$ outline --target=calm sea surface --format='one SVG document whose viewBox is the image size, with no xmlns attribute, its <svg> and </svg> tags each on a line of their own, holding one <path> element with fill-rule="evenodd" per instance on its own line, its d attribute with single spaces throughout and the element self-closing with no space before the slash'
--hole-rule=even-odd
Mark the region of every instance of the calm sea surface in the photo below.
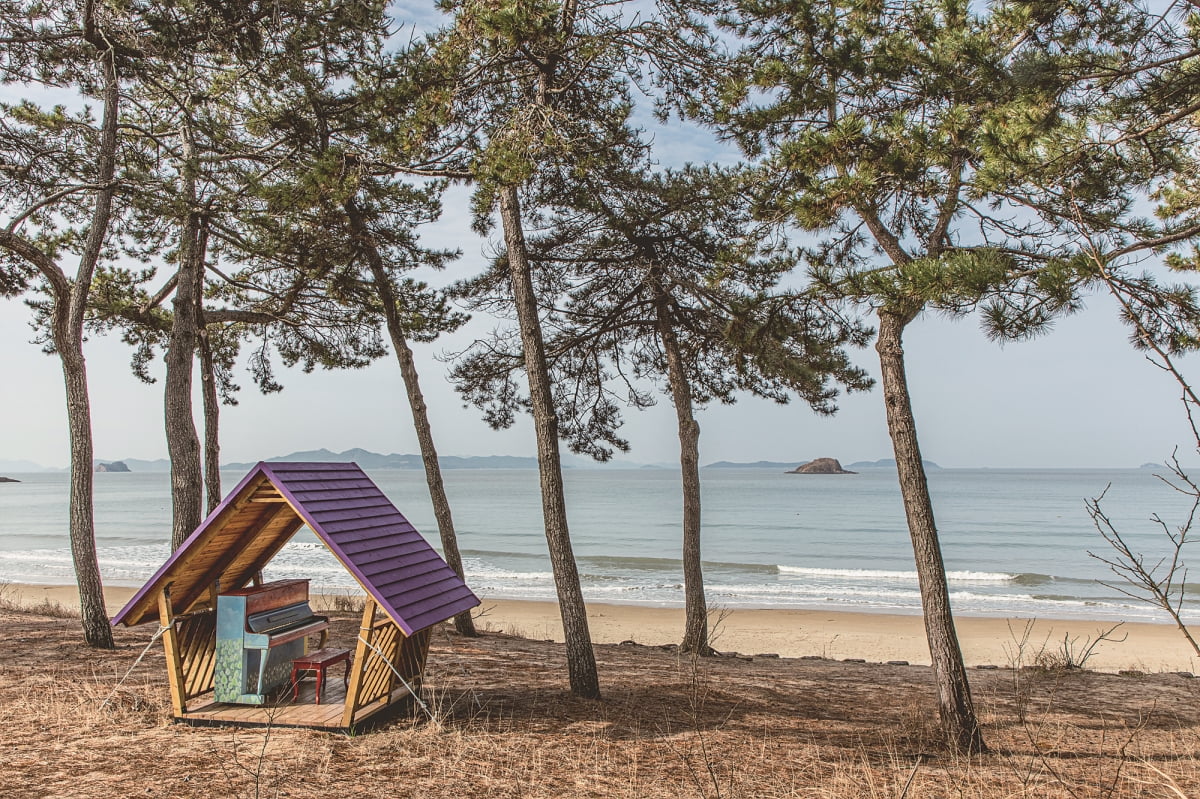
<svg viewBox="0 0 1200 799">
<path fill-rule="evenodd" d="M 1102 584 L 1114 576 L 1087 552 L 1105 553 L 1106 546 L 1085 512 L 1084 501 L 1109 487 L 1104 506 L 1135 549 L 1162 555 L 1165 538 L 1149 520 L 1155 512 L 1171 525 L 1182 521 L 1189 505 L 1150 470 L 947 470 L 929 473 L 955 609 L 962 614 L 1162 620 L 1153 610 Z M 705 573 L 709 602 L 717 606 L 819 608 L 884 612 L 920 612 L 910 545 L 894 471 L 877 469 L 851 476 L 802 476 L 757 469 L 702 470 Z M 565 473 L 572 538 L 587 598 L 598 601 L 682 605 L 679 476 L 669 470 L 572 470 Z M 482 597 L 543 599 L 555 596 L 540 515 L 537 473 L 532 470 L 457 470 L 444 473 L 471 587 Z M 167 557 L 170 521 L 169 478 L 163 473 L 96 474 L 96 528 L 102 571 L 107 584 L 140 586 Z M 67 477 L 65 473 L 11 475 L 21 483 L 0 484 L 0 582 L 68 583 L 73 581 L 67 537 Z M 268 568 L 268 577 L 307 576 L 316 591 L 352 591 L 353 580 L 307 529 Z M 437 530 L 421 471 L 379 470 L 370 475 L 399 508 L 437 547 Z M 1187 613 L 1200 620 L 1200 586 L 1193 586 Z M 242 474 L 222 473 L 228 491 Z"/>
</svg>

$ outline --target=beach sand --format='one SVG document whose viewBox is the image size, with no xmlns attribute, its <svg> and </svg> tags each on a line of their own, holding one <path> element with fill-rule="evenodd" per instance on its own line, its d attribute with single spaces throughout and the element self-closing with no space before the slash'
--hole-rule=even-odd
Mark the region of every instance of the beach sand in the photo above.
<svg viewBox="0 0 1200 799">
<path fill-rule="evenodd" d="M 720 651 L 750 655 L 773 654 L 789 658 L 815 656 L 838 660 L 861 659 L 870 662 L 904 661 L 926 665 L 931 662 L 920 616 L 817 610 L 735 609 L 712 613 L 712 645 Z M 1092 640 L 1116 623 L 1092 620 L 1010 619 L 959 616 L 955 623 L 967 666 L 995 666 L 1034 665 L 1070 653 L 1077 661 Z M 1170 625 L 1126 622 L 1095 647 L 1084 666 L 1097 671 L 1200 672 L 1200 661 L 1177 629 Z M 683 626 L 683 609 L 589 603 L 589 628 L 596 644 L 630 642 L 651 646 L 678 643 Z M 479 627 L 538 640 L 563 641 L 558 609 L 552 602 L 485 598 L 476 612 Z M 47 601 L 76 608 L 78 600 L 75 586 L 10 584 L 3 597 L 27 607 Z M 136 591 L 129 587 L 106 587 L 106 601 L 110 614 L 115 614 Z"/>
</svg>

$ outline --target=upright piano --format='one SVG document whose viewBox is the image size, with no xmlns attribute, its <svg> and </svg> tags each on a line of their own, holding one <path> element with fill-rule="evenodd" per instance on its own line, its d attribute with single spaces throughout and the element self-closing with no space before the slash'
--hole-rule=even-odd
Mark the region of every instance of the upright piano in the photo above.
<svg viewBox="0 0 1200 799">
<path fill-rule="evenodd" d="M 308 635 L 320 633 L 323 646 L 329 623 L 328 617 L 315 615 L 309 606 L 308 579 L 294 579 L 271 582 L 217 595 L 216 664 L 214 678 L 214 701 L 258 705 L 264 704 L 271 692 L 290 679 L 292 659 L 306 654 Z"/>
</svg>

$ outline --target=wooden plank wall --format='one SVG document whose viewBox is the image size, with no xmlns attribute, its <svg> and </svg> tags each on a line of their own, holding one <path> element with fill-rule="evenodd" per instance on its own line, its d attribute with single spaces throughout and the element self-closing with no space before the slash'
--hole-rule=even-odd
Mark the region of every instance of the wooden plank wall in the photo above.
<svg viewBox="0 0 1200 799">
<path fill-rule="evenodd" d="M 404 639 L 397 666 L 410 686 L 415 690 L 419 689 L 422 682 L 431 640 L 432 628 L 426 628 Z"/>
<path fill-rule="evenodd" d="M 185 701 L 202 695 L 212 690 L 215 666 L 216 628 L 216 615 L 214 611 L 208 610 L 182 618 L 178 624 L 178 635 L 185 689 L 184 694 Z"/>
<path fill-rule="evenodd" d="M 391 700 L 393 692 L 402 687 L 396 675 L 396 670 L 414 691 L 420 686 L 428 652 L 431 634 L 430 628 L 421 631 L 408 638 L 394 621 L 381 611 L 374 602 L 368 600 L 360 630 L 360 635 L 343 717 L 343 726 L 350 727 L 354 722 L 359 711 L 377 703 L 387 704 Z"/>
<path fill-rule="evenodd" d="M 368 649 L 363 670 L 362 682 L 358 693 L 355 711 L 382 698 L 388 697 L 397 684 L 394 673 L 389 663 L 399 665 L 399 654 L 404 635 L 391 619 L 384 614 L 380 614 L 368 634 L 364 636 L 374 648 Z"/>
</svg>

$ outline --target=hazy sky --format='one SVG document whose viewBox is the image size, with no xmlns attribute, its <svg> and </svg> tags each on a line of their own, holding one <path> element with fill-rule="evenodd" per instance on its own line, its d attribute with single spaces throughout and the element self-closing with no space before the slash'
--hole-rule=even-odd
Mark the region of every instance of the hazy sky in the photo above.
<svg viewBox="0 0 1200 799">
<path fill-rule="evenodd" d="M 950 320 L 926 315 L 910 326 L 906 338 L 909 376 L 924 456 L 948 467 L 1130 467 L 1167 458 L 1177 444 L 1189 455 L 1186 419 L 1173 381 L 1131 348 L 1110 301 L 1095 297 L 1085 312 L 1060 321 L 1053 333 L 1033 341 L 999 346 L 984 339 L 974 319 Z M 280 370 L 283 393 L 263 397 L 244 374 L 239 406 L 223 409 L 222 461 L 252 461 L 298 450 L 363 448 L 384 453 L 418 451 L 398 369 L 390 356 L 363 370 L 305 374 Z M 789 461 L 828 456 L 847 461 L 892 457 L 879 389 L 842 399 L 838 415 L 820 418 L 799 403 L 782 406 L 745 396 L 734 406 L 713 406 L 700 413 L 702 462 L 771 460 Z M 29 310 L 19 301 L 0 301 L 3 376 L 0 380 L 0 460 L 30 460 L 48 466 L 65 466 L 69 456 L 59 361 L 30 343 Z M 91 340 L 87 345 L 97 458 L 164 458 L 162 382 L 147 386 L 131 376 L 128 349 L 115 338 Z M 534 454 L 533 433 L 527 422 L 501 433 L 481 423 L 477 410 L 464 407 L 445 379 L 446 365 L 434 356 L 463 346 L 492 323 L 480 319 L 449 341 L 415 347 L 439 451 L 444 455 Z M 628 413 L 625 433 L 634 446 L 626 458 L 642 464 L 677 460 L 676 422 L 668 399 L 652 410 Z M 430 245 L 461 247 L 465 257 L 451 267 L 450 278 L 471 274 L 482 265 L 488 244 L 469 230 L 466 190 L 449 195 L 444 220 L 427 238 Z M 717 149 L 705 133 L 675 129 L 656 132 L 656 151 L 671 164 L 712 159 L 731 161 L 731 153 Z M 857 353 L 856 360 L 878 377 L 875 352 L 871 348 Z M 20 89 L 0 87 L 0 99 L 20 97 Z"/>
</svg>

